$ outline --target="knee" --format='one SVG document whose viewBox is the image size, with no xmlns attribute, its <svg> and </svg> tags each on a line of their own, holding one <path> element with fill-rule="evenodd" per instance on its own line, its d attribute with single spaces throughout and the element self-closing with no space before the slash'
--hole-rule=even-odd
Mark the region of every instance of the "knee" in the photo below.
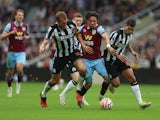
<svg viewBox="0 0 160 120">
<path fill-rule="evenodd" d="M 8 70 L 6 74 L 6 76 L 12 76 L 14 74 L 14 70 Z"/>
<path fill-rule="evenodd" d="M 51 74 L 53 75 L 52 76 L 50 80 L 50 83 L 53 84 L 57 84 L 59 82 L 60 76 L 60 75 Z"/>
<path fill-rule="evenodd" d="M 79 71 L 79 72 L 81 75 L 85 75 L 86 73 L 86 68 L 81 68 L 80 66 Z"/>
<path fill-rule="evenodd" d="M 112 86 L 116 87 L 116 88 L 120 86 L 120 82 L 112 82 Z"/>
<path fill-rule="evenodd" d="M 112 84 L 115 88 L 119 87 L 120 84 Z"/>
</svg>

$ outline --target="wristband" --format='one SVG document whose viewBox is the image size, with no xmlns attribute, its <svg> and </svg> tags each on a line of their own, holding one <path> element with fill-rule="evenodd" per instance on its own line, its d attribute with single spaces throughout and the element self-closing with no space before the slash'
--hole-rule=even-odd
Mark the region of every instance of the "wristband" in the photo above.
<svg viewBox="0 0 160 120">
<path fill-rule="evenodd" d="M 107 49 L 112 46 L 109 44 L 107 44 L 106 47 Z"/>
</svg>

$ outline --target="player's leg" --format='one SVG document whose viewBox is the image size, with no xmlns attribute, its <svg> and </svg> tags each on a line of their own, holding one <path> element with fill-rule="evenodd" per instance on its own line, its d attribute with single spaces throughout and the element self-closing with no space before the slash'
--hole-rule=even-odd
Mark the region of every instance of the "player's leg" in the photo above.
<svg viewBox="0 0 160 120">
<path fill-rule="evenodd" d="M 142 99 L 140 88 L 135 76 L 133 70 L 131 68 L 127 68 L 129 69 L 126 69 L 122 71 L 122 75 L 128 80 L 131 85 L 131 88 L 136 98 L 141 109 L 144 109 L 150 106 L 151 104 L 151 102 L 144 102 Z"/>
<path fill-rule="evenodd" d="M 14 68 L 16 64 L 15 57 L 14 58 L 14 53 L 12 52 L 8 52 L 7 55 L 7 72 L 5 78 L 7 82 L 8 87 L 7 94 L 8 97 L 12 97 L 12 84 L 13 80 Z"/>
<path fill-rule="evenodd" d="M 18 79 L 18 81 L 16 83 L 16 94 L 19 94 L 21 89 L 21 83 L 24 75 L 23 70 L 23 64 L 18 63 L 16 66 L 17 73 Z"/>
<path fill-rule="evenodd" d="M 75 59 L 74 65 L 79 73 L 79 76 L 78 81 L 83 80 L 87 77 L 86 71 L 86 67 L 84 63 L 83 59 L 77 59 L 76 61 Z"/>
<path fill-rule="evenodd" d="M 97 60 L 96 59 L 95 69 L 99 75 L 103 77 L 104 80 L 102 84 L 102 88 L 99 95 L 99 99 L 101 100 L 104 96 L 106 90 L 107 90 L 110 83 L 109 76 L 108 78 L 108 73 L 106 69 L 104 64 L 104 60 L 102 58 Z"/>
<path fill-rule="evenodd" d="M 53 57 L 52 59 L 51 57 L 50 60 L 49 70 L 52 72 L 54 61 Z M 53 90 L 59 90 L 59 84 L 57 84 L 53 86 Z"/>
<path fill-rule="evenodd" d="M 60 76 L 61 76 L 59 72 L 58 74 L 52 74 L 51 79 L 45 83 L 44 87 L 41 93 L 40 94 L 40 98 L 42 108 L 43 107 L 47 107 L 46 96 L 50 89 L 59 82 Z"/>
<path fill-rule="evenodd" d="M 85 80 L 80 80 L 80 81 L 79 80 L 77 85 L 76 91 L 78 90 L 81 90 L 82 87 L 85 84 Z M 82 103 L 83 105 L 88 106 L 89 104 L 86 99 L 85 96 L 82 97 Z M 72 77 L 73 78 L 73 77 Z M 76 92 L 77 93 L 77 92 Z"/>
<path fill-rule="evenodd" d="M 16 68 L 18 79 L 18 81 L 16 83 L 16 94 L 19 94 L 20 93 L 21 85 L 24 74 L 23 69 L 24 69 L 24 65 L 26 61 L 26 56 L 25 52 L 21 52 L 19 53 L 15 53 L 16 55 Z"/>
<path fill-rule="evenodd" d="M 80 81 L 79 81 L 77 85 L 76 92 L 77 94 L 77 90 L 80 91 L 83 85 L 86 84 L 86 81 L 84 80 Z M 82 104 L 86 106 L 89 106 L 89 104 L 85 97 L 85 94 L 82 98 Z"/>
<path fill-rule="evenodd" d="M 69 81 L 66 86 L 62 92 L 59 96 L 60 103 L 61 105 L 65 105 L 65 100 L 66 94 L 76 86 L 78 82 L 79 74 L 76 69 L 73 65 L 72 67 L 72 71 L 71 70 L 72 73 L 71 74 L 72 80 Z M 75 71 L 73 71 L 74 70 L 75 68 Z"/>
<path fill-rule="evenodd" d="M 116 86 L 117 87 L 118 87 L 120 83 L 120 80 L 118 76 L 117 65 L 115 64 L 110 64 L 114 61 L 109 62 L 111 61 L 105 61 L 105 67 L 109 75 L 110 82 L 105 80 L 103 81 L 100 92 L 99 96 L 99 100 L 101 100 L 104 96 L 106 92 L 108 89 L 108 87 L 111 89 L 110 86 L 112 87 L 112 90 L 110 90 L 112 92 L 112 94 Z"/>
<path fill-rule="evenodd" d="M 46 98 L 46 96 L 48 92 L 52 87 L 58 83 L 61 76 L 61 72 L 66 64 L 64 60 L 66 59 L 63 58 L 56 58 L 54 63 L 52 72 L 51 79 L 45 83 L 44 87 L 41 93 L 40 94 L 40 99 L 42 108 L 43 107 L 47 107 Z M 61 63 L 61 65 L 58 64 Z"/>
<path fill-rule="evenodd" d="M 82 102 L 83 98 L 82 100 L 83 97 L 92 85 L 92 77 L 94 70 L 94 69 L 95 68 L 91 67 L 95 65 L 90 61 L 86 59 L 84 59 L 84 60 L 86 67 L 87 73 L 88 75 L 85 79 L 86 82 L 85 83 L 82 87 L 81 90 L 77 90 L 76 95 L 77 102 L 80 107 L 82 107 Z"/>
<path fill-rule="evenodd" d="M 8 87 L 7 94 L 8 97 L 12 97 L 12 84 L 13 80 L 14 68 L 8 68 L 6 75 L 6 78 L 5 78 L 7 82 Z"/>
<path fill-rule="evenodd" d="M 78 106 L 81 108 L 82 106 L 83 104 L 84 106 L 83 101 L 84 98 L 83 97 L 87 92 L 92 85 L 92 82 L 87 82 L 82 86 L 81 90 L 77 90 L 76 93 L 76 97 Z M 87 79 L 89 79 L 88 77 Z"/>
</svg>

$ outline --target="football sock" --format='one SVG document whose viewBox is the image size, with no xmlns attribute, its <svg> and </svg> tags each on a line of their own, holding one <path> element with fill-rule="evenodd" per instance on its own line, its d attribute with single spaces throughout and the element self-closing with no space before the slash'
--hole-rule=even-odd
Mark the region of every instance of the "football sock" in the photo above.
<svg viewBox="0 0 160 120">
<path fill-rule="evenodd" d="M 84 80 L 80 80 L 82 81 L 79 81 L 77 86 L 77 90 L 81 90 L 81 89 L 83 85 Z"/>
<path fill-rule="evenodd" d="M 85 77 L 84 77 L 80 75 L 79 76 L 78 82 L 79 81 L 83 81 Z"/>
<path fill-rule="evenodd" d="M 7 81 L 8 87 L 11 87 L 13 79 L 13 75 L 12 77 L 7 77 L 6 75 L 6 79 Z"/>
<path fill-rule="evenodd" d="M 134 82 L 136 83 L 131 83 L 131 88 L 136 97 L 137 100 L 140 105 L 143 101 L 142 99 L 140 90 L 138 82 Z"/>
<path fill-rule="evenodd" d="M 23 72 L 21 73 L 17 73 L 18 79 L 18 83 L 20 83 L 22 81 L 24 73 Z"/>
<path fill-rule="evenodd" d="M 78 80 L 79 81 L 84 81 L 84 79 L 89 77 L 89 74 L 87 73 L 84 75 L 80 74 Z"/>
<path fill-rule="evenodd" d="M 47 81 L 41 93 L 42 97 L 45 98 L 47 93 L 55 84 L 51 84 L 50 81 Z"/>
<path fill-rule="evenodd" d="M 106 81 L 104 80 L 102 84 L 101 91 L 100 89 L 100 94 L 104 96 L 104 95 L 106 92 L 110 83 L 110 81 Z"/>
<path fill-rule="evenodd" d="M 85 85 L 84 84 L 81 90 L 80 95 L 82 96 L 87 92 L 90 87 L 89 87 Z"/>
<path fill-rule="evenodd" d="M 70 80 L 63 91 L 62 91 L 61 95 L 67 95 L 65 94 L 71 90 L 73 89 L 71 88 L 74 88 L 77 84 L 77 82 L 73 80 Z"/>
</svg>

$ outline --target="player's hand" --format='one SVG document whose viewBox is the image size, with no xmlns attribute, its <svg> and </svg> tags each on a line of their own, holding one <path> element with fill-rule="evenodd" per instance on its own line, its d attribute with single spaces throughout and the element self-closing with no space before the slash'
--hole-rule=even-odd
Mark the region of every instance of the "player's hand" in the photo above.
<svg viewBox="0 0 160 120">
<path fill-rule="evenodd" d="M 123 62 L 127 62 L 128 61 L 126 56 L 125 55 L 121 55 L 117 54 L 116 57 Z"/>
<path fill-rule="evenodd" d="M 17 30 L 15 29 L 11 31 L 10 34 L 11 35 L 18 33 L 17 32 Z"/>
<path fill-rule="evenodd" d="M 114 56 L 117 54 L 115 49 L 114 48 L 110 46 L 110 47 L 106 49 L 110 52 L 110 53 L 113 57 Z"/>
<path fill-rule="evenodd" d="M 42 56 L 45 52 L 45 47 L 41 45 L 39 51 L 39 55 Z"/>
<path fill-rule="evenodd" d="M 28 35 L 24 35 L 23 38 L 24 40 L 28 40 L 29 38 L 29 36 Z"/>
<path fill-rule="evenodd" d="M 132 55 L 135 56 L 136 60 L 139 60 L 139 56 L 137 52 L 133 51 L 132 50 Z"/>
<path fill-rule="evenodd" d="M 86 45 L 82 46 L 83 53 L 86 54 L 87 53 L 91 55 L 95 53 L 94 52 L 92 48 L 89 46 Z"/>
<path fill-rule="evenodd" d="M 73 34 L 77 34 L 78 30 L 79 29 L 75 28 L 71 30 L 73 31 L 72 32 Z"/>
</svg>

